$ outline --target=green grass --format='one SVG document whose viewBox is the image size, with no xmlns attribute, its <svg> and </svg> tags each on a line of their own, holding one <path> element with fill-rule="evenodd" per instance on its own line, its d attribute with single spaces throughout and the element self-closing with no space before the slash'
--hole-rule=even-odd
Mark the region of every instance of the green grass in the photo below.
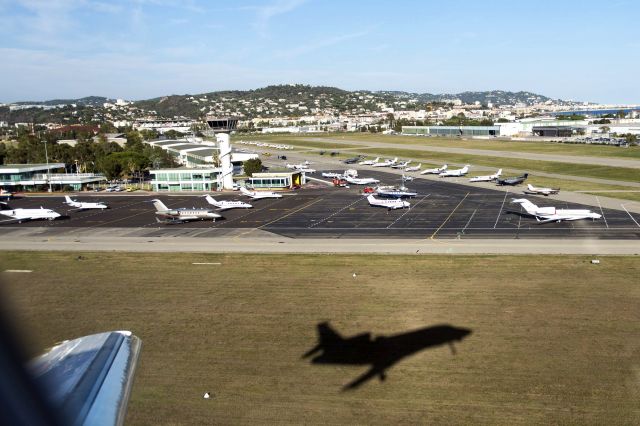
<svg viewBox="0 0 640 426">
<path fill-rule="evenodd" d="M 531 256 L 410 256 L 85 253 L 80 261 L 77 253 L 2 252 L 0 269 L 33 269 L 32 274 L 1 274 L 3 297 L 29 335 L 31 354 L 62 339 L 113 329 L 131 329 L 144 341 L 126 424 L 444 424 L 638 424 L 640 420 L 640 338 L 640 285 L 640 263 L 636 257 L 601 257 L 601 265 L 591 265 L 587 256 L 536 256 L 534 268 Z M 446 346 L 428 349 L 404 359 L 389 370 L 385 383 L 374 379 L 355 391 L 342 392 L 341 387 L 367 370 L 364 366 L 314 365 L 301 356 L 316 344 L 316 324 L 326 320 L 347 337 L 364 332 L 387 336 L 441 323 L 473 329 L 473 334 L 457 345 L 456 356 Z M 220 266 L 194 266 L 191 262 L 221 262 Z M 202 400 L 205 390 L 213 393 L 214 400 Z"/>
<path fill-rule="evenodd" d="M 328 144 L 335 145 L 334 139 L 343 140 L 346 145 L 351 141 L 366 142 L 373 145 L 382 143 L 386 144 L 430 146 L 437 147 L 452 147 L 470 149 L 477 149 L 512 152 L 525 152 L 541 154 L 602 157 L 640 159 L 640 147 L 621 148 L 612 146 L 579 144 L 567 144 L 539 141 L 521 141 L 449 138 L 439 137 L 422 137 L 410 136 L 352 133 L 348 134 L 340 133 L 333 134 L 297 135 L 286 135 L 282 137 L 282 143 L 291 143 L 295 141 L 301 142 L 308 138 L 319 139 L 317 138 L 327 139 Z"/>
</svg>

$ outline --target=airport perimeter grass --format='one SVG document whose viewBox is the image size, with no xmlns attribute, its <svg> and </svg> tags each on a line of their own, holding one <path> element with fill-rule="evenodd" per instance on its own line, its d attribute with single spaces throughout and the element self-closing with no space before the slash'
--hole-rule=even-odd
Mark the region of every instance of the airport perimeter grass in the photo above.
<svg viewBox="0 0 640 426">
<path fill-rule="evenodd" d="M 337 149 L 351 147 L 353 142 L 370 143 L 372 147 L 376 144 L 395 144 L 399 146 L 408 145 L 463 148 L 468 149 L 479 149 L 493 151 L 520 152 L 555 155 L 562 155 L 640 159 L 640 147 L 621 148 L 613 146 L 586 144 L 572 144 L 543 141 L 516 141 L 492 139 L 468 139 L 437 137 L 424 137 L 400 135 L 387 135 L 363 133 L 329 133 L 329 134 L 291 135 L 251 135 L 243 138 L 254 140 L 265 140 L 292 145 L 297 144 L 301 145 L 312 143 L 318 148 Z"/>
<path fill-rule="evenodd" d="M 130 329 L 144 341 L 126 424 L 640 424 L 640 260 L 635 257 L 602 257 L 599 265 L 591 265 L 587 256 L 454 256 L 261 255 L 101 253 L 2 252 L 0 269 L 32 269 L 32 274 L 0 273 L 2 298 L 9 302 L 19 324 L 31 332 L 32 353 L 60 340 L 105 330 Z M 327 320 L 346 337 L 365 332 L 387 336 L 441 323 L 470 328 L 474 333 L 458 344 L 455 356 L 446 346 L 427 349 L 402 360 L 388 371 L 386 382 L 373 379 L 354 391 L 341 391 L 342 387 L 367 370 L 365 366 L 313 365 L 301 355 L 317 344 L 316 324 Z M 220 265 L 195 265 L 191 263 L 219 261 Z M 214 394 L 211 400 L 201 399 L 205 390 Z"/>
</svg>

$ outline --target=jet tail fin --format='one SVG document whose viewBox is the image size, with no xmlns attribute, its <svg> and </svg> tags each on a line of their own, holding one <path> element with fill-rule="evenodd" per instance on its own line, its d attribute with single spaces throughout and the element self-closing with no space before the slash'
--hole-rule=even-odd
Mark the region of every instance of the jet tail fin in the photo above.
<svg viewBox="0 0 640 426">
<path fill-rule="evenodd" d="M 333 345 L 338 342 L 344 339 L 330 326 L 328 322 L 324 322 L 317 325 L 319 343 L 304 354 L 302 358 L 306 358 L 323 349 L 324 347 Z"/>
<path fill-rule="evenodd" d="M 67 203 L 71 203 L 74 201 L 69 197 L 71 196 L 65 195 L 66 204 Z"/>
<path fill-rule="evenodd" d="M 165 211 L 169 210 L 163 202 L 158 199 L 154 199 L 153 201 L 152 199 L 153 204 L 157 211 L 162 212 L 160 211 Z"/>
</svg>

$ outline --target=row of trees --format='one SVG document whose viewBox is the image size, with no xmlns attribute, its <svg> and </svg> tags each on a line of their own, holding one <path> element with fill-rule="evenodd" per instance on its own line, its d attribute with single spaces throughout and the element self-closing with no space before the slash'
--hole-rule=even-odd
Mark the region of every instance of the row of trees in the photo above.
<svg viewBox="0 0 640 426">
<path fill-rule="evenodd" d="M 57 162 L 64 163 L 69 167 L 68 171 L 83 173 L 90 172 L 102 172 L 109 179 L 130 178 L 137 177 L 150 168 L 169 167 L 177 166 L 172 156 L 160 148 L 151 146 L 143 143 L 143 135 L 136 131 L 130 131 L 125 134 L 127 141 L 123 148 L 116 143 L 107 141 L 105 135 L 99 134 L 95 140 L 84 135 L 77 135 L 77 144 L 73 146 L 56 142 L 57 137 L 49 132 L 38 134 L 28 134 L 24 133 L 19 136 L 16 143 L 10 144 L 0 143 L 0 163 L 9 164 L 45 163 L 48 159 L 49 163 Z"/>
</svg>

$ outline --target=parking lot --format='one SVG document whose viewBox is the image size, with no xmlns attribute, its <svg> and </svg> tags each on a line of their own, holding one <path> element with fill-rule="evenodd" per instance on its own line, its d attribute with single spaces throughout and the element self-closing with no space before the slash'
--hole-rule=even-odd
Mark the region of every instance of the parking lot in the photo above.
<svg viewBox="0 0 640 426">
<path fill-rule="evenodd" d="M 212 237 L 225 234 L 232 230 L 250 232 L 253 228 L 289 237 L 356 238 L 390 237 L 399 238 L 575 238 L 636 239 L 640 237 L 640 215 L 626 211 L 571 204 L 550 198 L 523 196 L 521 187 L 478 188 L 455 184 L 457 178 L 434 180 L 417 179 L 406 186 L 418 193 L 408 209 L 390 210 L 370 206 L 361 193 L 362 187 L 334 188 L 314 181 L 305 188 L 278 199 L 250 200 L 238 193 L 214 194 L 216 198 L 229 200 L 240 199 L 253 203 L 254 209 L 229 210 L 222 212 L 224 219 L 173 224 L 158 223 L 150 199 L 159 198 L 170 208 L 191 207 L 209 207 L 202 197 L 183 193 L 159 195 L 88 193 L 74 197 L 82 201 L 104 201 L 111 207 L 105 211 L 75 211 L 64 205 L 62 196 L 31 196 L 10 201 L 13 208 L 51 208 L 67 217 L 53 221 L 38 221 L 0 225 L 0 235 L 17 228 L 30 227 L 41 227 L 52 233 L 71 233 L 75 230 L 105 232 L 109 228 L 134 228 L 142 231 L 142 235 L 175 235 L 201 237 Z M 604 218 L 596 221 L 584 220 L 539 225 L 535 219 L 518 214 L 521 210 L 510 202 L 515 198 L 526 197 L 540 206 L 554 206 L 558 208 L 587 208 L 602 214 Z M 376 171 L 366 171 L 361 175 L 381 179 L 383 184 L 399 184 L 398 175 Z"/>
</svg>

